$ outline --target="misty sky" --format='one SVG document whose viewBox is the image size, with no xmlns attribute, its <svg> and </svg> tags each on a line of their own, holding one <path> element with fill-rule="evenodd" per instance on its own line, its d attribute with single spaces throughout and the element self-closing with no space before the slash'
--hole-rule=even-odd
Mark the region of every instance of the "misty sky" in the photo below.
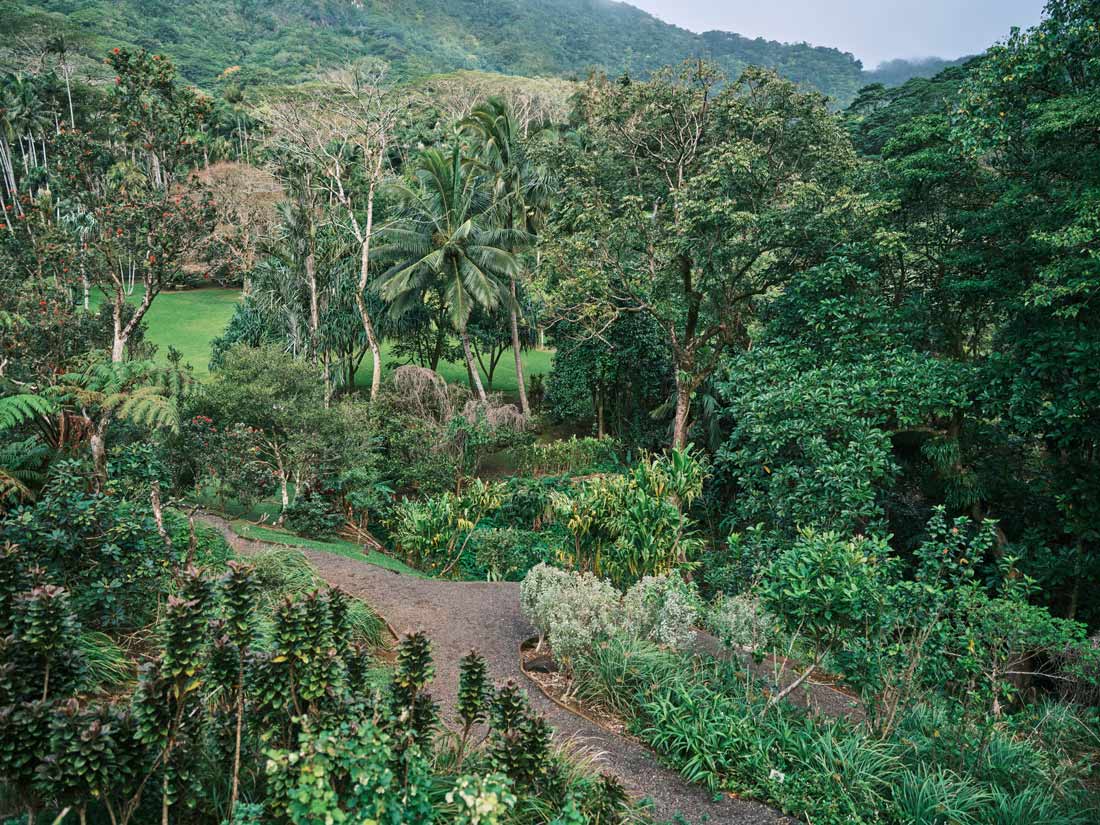
<svg viewBox="0 0 1100 825">
<path fill-rule="evenodd" d="M 831 46 L 854 53 L 869 69 L 886 59 L 937 56 L 951 58 L 977 53 L 1007 34 L 1012 25 L 1025 27 L 1038 23 L 1045 0 L 626 0 L 628 2 L 674 24 L 698 32 L 715 29 L 788 42 L 809 42 L 815 45 Z"/>
</svg>

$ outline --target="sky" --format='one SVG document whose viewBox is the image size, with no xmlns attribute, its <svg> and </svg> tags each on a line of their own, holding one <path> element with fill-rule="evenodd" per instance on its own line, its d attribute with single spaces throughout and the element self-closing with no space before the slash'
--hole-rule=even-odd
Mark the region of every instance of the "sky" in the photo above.
<svg viewBox="0 0 1100 825">
<path fill-rule="evenodd" d="M 952 58 L 978 53 L 1007 34 L 1013 24 L 1025 28 L 1039 22 L 1045 0 L 626 0 L 664 20 L 696 32 L 716 29 L 785 42 L 809 42 L 815 45 L 830 46 L 852 53 L 871 69 L 884 59 L 934 56 Z"/>
</svg>

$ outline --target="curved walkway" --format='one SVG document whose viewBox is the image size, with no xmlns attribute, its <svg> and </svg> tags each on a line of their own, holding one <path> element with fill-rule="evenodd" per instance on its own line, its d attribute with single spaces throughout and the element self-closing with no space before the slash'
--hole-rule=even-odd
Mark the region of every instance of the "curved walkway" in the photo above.
<svg viewBox="0 0 1100 825">
<path fill-rule="evenodd" d="M 531 687 L 518 665 L 518 647 L 535 632 L 520 611 L 518 583 L 462 582 L 413 578 L 364 562 L 318 551 L 302 550 L 325 580 L 360 598 L 385 617 L 401 636 L 422 629 L 432 638 L 436 673 L 431 689 L 446 719 L 452 718 L 457 695 L 459 659 L 473 649 L 485 657 L 492 680 L 498 684 L 510 679 L 526 688 L 533 707 L 552 724 L 558 738 L 571 739 L 595 754 L 600 769 L 616 775 L 636 797 L 652 799 L 654 818 L 659 821 L 674 820 L 687 823 L 733 823 L 755 825 L 790 822 L 786 817 L 762 804 L 721 796 L 716 802 L 706 789 L 686 781 L 677 773 L 661 765 L 647 747 L 608 732 L 548 700 L 537 688 Z M 238 537 L 226 520 L 204 512 L 196 516 L 219 531 L 235 550 L 245 555 L 272 546 L 268 543 Z"/>
</svg>

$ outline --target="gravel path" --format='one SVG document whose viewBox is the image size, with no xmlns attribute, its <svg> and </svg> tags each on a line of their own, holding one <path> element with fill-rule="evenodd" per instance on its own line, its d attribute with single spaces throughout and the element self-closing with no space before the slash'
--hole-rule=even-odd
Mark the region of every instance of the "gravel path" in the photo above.
<svg viewBox="0 0 1100 825">
<path fill-rule="evenodd" d="M 432 639 L 436 673 L 431 689 L 447 720 L 453 717 L 457 691 L 459 659 L 474 648 L 485 657 L 493 681 L 498 684 L 510 679 L 526 688 L 533 707 L 551 723 L 558 738 L 571 739 L 598 755 L 597 761 L 601 769 L 617 775 L 635 796 L 653 800 L 653 815 L 658 821 L 675 820 L 686 823 L 737 823 L 741 825 L 762 825 L 792 821 L 764 805 L 723 796 L 715 801 L 703 787 L 687 782 L 679 774 L 659 764 L 652 751 L 642 745 L 610 733 L 548 700 L 521 672 L 518 661 L 518 646 L 534 633 L 519 607 L 519 584 L 513 583 L 461 582 L 414 578 L 359 561 L 317 551 L 303 551 L 325 580 L 364 600 L 388 620 L 400 635 L 424 629 Z M 203 512 L 196 516 L 220 532 L 236 551 L 246 555 L 271 546 L 267 543 L 245 539 L 234 533 L 228 521 Z"/>
</svg>

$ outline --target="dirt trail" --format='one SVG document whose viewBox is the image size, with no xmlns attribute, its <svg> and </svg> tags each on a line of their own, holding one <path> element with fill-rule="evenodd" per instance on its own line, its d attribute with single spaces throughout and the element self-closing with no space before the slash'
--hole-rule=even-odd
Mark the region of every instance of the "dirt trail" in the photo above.
<svg viewBox="0 0 1100 825">
<path fill-rule="evenodd" d="M 635 796 L 653 800 L 653 816 L 658 821 L 675 820 L 687 823 L 733 823 L 755 825 L 791 822 L 786 817 L 762 804 L 722 796 L 717 802 L 700 786 L 687 782 L 677 773 L 659 764 L 652 752 L 644 746 L 608 732 L 549 701 L 521 672 L 518 662 L 518 646 L 534 632 L 521 612 L 518 583 L 460 582 L 413 578 L 363 562 L 318 551 L 303 551 L 327 582 L 365 600 L 402 635 L 422 629 L 432 638 L 436 672 L 431 693 L 440 703 L 445 719 L 452 721 L 457 693 L 459 660 L 473 648 L 485 657 L 492 680 L 498 684 L 510 679 L 526 689 L 533 707 L 550 722 L 559 738 L 570 739 L 597 754 L 600 768 L 619 777 Z M 237 552 L 247 555 L 271 545 L 239 537 L 224 519 L 205 513 L 196 516 L 219 531 Z"/>
</svg>

